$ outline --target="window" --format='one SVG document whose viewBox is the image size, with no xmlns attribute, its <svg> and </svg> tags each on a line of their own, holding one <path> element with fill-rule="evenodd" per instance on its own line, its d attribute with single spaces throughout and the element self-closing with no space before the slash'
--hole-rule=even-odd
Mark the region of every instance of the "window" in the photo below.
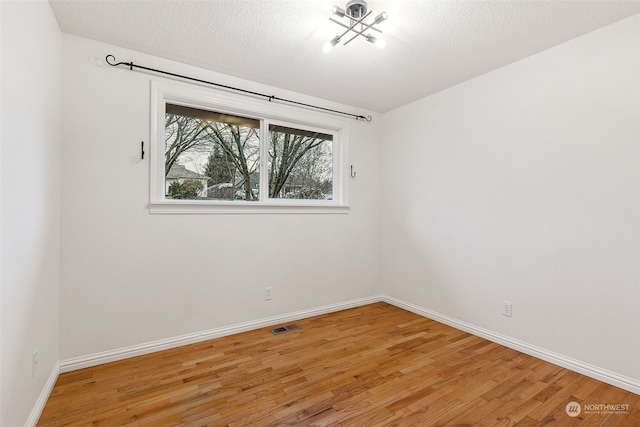
<svg viewBox="0 0 640 427">
<path fill-rule="evenodd" d="M 323 114 L 190 86 L 153 83 L 152 92 L 151 213 L 286 212 L 346 212 L 346 143 L 347 127 L 345 123 Z"/>
</svg>

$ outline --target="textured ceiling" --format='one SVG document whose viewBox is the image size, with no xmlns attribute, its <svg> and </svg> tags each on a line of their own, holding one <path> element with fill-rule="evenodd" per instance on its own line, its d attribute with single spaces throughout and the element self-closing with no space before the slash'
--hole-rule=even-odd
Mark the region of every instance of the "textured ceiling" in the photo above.
<svg viewBox="0 0 640 427">
<path fill-rule="evenodd" d="M 63 32 L 80 36 L 294 91 L 380 112 L 385 112 L 632 15 L 640 13 L 640 1 L 562 1 L 556 0 L 460 1 L 376 0 L 367 1 L 374 16 L 385 9 L 390 18 L 381 25 L 388 46 L 381 50 L 360 38 L 346 46 L 338 45 L 329 55 L 322 52 L 323 44 L 341 31 L 339 27 L 328 20 L 333 4 L 344 7 L 346 0 L 220 0 L 198 1 L 85 0 L 81 1 L 49 0 Z"/>
</svg>

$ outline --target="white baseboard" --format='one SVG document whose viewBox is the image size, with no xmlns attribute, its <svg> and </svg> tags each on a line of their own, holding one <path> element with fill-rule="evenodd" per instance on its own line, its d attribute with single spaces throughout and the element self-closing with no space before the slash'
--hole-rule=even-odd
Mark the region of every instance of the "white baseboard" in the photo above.
<svg viewBox="0 0 640 427">
<path fill-rule="evenodd" d="M 37 424 L 44 408 L 56 382 L 60 372 L 60 364 L 56 363 L 52 369 L 48 379 L 47 380 L 25 424 L 25 427 L 35 427 Z"/>
<path fill-rule="evenodd" d="M 145 343 L 122 348 L 64 360 L 60 362 L 60 373 L 72 371 L 154 352 L 239 333 L 288 322 L 351 308 L 382 301 L 383 295 L 379 295 L 370 297 L 352 300 L 285 314 L 218 328 Z"/>
<path fill-rule="evenodd" d="M 563 367 L 626 390 L 636 394 L 640 394 L 640 381 L 566 356 L 536 346 L 456 319 L 383 294 L 381 300 L 398 307 L 453 327 L 532 356 Z"/>
</svg>

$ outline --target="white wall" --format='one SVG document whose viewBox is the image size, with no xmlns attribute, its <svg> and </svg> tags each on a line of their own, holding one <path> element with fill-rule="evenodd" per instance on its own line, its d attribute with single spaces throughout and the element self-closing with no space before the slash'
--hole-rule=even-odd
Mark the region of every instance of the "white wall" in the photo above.
<svg viewBox="0 0 640 427">
<path fill-rule="evenodd" d="M 386 114 L 383 148 L 383 281 L 387 294 L 422 307 L 640 381 L 640 309 L 640 48 L 640 16 L 635 16 L 581 37 Z M 513 302 L 513 318 L 501 316 L 501 299 Z"/>
<path fill-rule="evenodd" d="M 149 145 L 150 80 L 159 77 L 104 65 L 105 55 L 114 54 L 119 61 L 128 61 L 307 102 L 348 109 L 322 101 L 84 39 L 67 35 L 63 37 L 63 141 L 62 203 L 61 360 L 157 340 L 377 294 L 380 288 L 379 193 L 379 124 L 344 119 L 350 123 L 350 158 L 358 172 L 357 179 L 350 181 L 350 214 L 308 215 L 284 214 L 262 215 L 150 215 L 148 211 L 149 193 L 149 157 L 138 163 L 140 140 Z M 273 286 L 273 301 L 263 301 L 263 288 Z"/>
<path fill-rule="evenodd" d="M 48 2 L 4 2 L 0 3 L 2 23 L 1 128 L 2 159 L 1 164 L 1 214 L 2 232 L 0 242 L 2 249 L 0 266 L 1 318 L 1 410 L 0 425 L 10 427 L 24 425 L 58 360 L 58 308 L 60 247 L 60 193 L 61 81 L 61 35 Z M 32 377 L 32 351 L 39 349 L 39 363 L 37 375 Z"/>
</svg>

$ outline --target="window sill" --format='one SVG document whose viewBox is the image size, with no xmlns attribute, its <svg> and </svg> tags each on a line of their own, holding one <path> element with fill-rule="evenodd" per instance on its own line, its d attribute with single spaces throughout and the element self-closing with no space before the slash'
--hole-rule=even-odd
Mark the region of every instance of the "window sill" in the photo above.
<svg viewBox="0 0 640 427">
<path fill-rule="evenodd" d="M 149 203 L 149 210 L 150 214 L 344 214 L 348 213 L 350 209 L 348 205 L 329 204 L 308 202 L 291 203 L 290 201 L 286 203 L 252 202 L 226 202 L 171 200 L 163 200 L 161 201 L 154 201 Z"/>
</svg>

